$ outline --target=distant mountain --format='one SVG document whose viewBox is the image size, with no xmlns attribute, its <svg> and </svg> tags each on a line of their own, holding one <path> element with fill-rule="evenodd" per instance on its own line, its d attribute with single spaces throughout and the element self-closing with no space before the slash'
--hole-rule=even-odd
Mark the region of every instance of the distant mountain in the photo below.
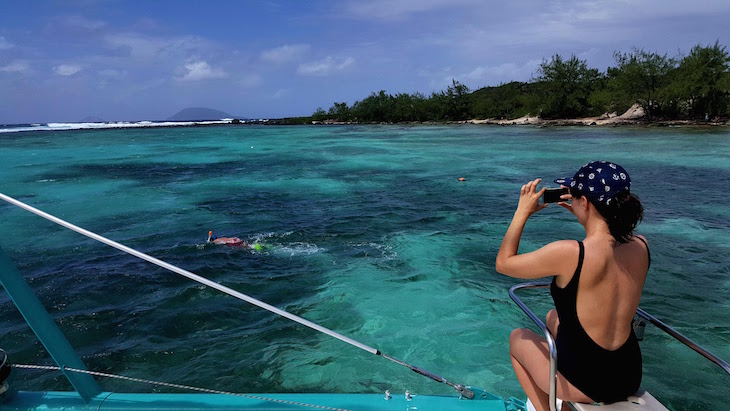
<svg viewBox="0 0 730 411">
<path fill-rule="evenodd" d="M 219 120 L 225 118 L 234 118 L 234 116 L 224 112 L 208 108 L 198 107 L 191 108 L 186 108 L 171 117 L 167 118 L 167 121 L 194 121 L 215 120 Z"/>
</svg>

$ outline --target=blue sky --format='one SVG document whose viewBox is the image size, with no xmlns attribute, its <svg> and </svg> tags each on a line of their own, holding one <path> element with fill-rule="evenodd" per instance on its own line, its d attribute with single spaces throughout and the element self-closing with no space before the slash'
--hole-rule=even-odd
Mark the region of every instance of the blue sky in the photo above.
<svg viewBox="0 0 730 411">
<path fill-rule="evenodd" d="M 712 0 L 522 1 L 448 0 L 230 1 L 200 1 L 30 0 L 3 2 L 0 17 L 0 124 L 80 120 L 91 115 L 110 121 L 164 119 L 187 107 L 200 106 L 221 110 L 237 116 L 270 118 L 311 114 L 318 106 L 327 109 L 336 101 L 351 104 L 374 91 L 429 93 L 445 89 L 453 77 L 473 89 L 515 80 L 528 81 L 544 57 L 574 54 L 602 71 L 613 64 L 613 51 L 629 51 L 634 46 L 671 55 L 688 52 L 695 45 L 719 42 L 730 47 L 730 0 Z"/>
</svg>

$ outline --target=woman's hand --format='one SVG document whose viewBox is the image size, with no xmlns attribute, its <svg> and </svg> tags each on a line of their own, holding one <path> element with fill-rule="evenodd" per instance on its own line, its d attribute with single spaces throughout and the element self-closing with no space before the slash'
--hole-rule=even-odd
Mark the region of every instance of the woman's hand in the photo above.
<svg viewBox="0 0 730 411">
<path fill-rule="evenodd" d="M 540 177 L 527 183 L 521 187 L 520 199 L 515 214 L 527 218 L 533 214 L 545 208 L 549 204 L 540 204 L 539 200 L 546 190 L 545 186 L 537 192 L 537 186 L 541 181 Z"/>
<path fill-rule="evenodd" d="M 558 205 L 564 208 L 573 214 L 575 214 L 575 213 L 572 207 L 572 201 L 571 203 L 565 202 L 568 200 L 572 200 L 573 196 L 570 193 L 562 195 L 560 197 L 563 201 L 558 202 Z M 560 187 L 564 187 L 566 186 L 562 186 Z"/>
</svg>

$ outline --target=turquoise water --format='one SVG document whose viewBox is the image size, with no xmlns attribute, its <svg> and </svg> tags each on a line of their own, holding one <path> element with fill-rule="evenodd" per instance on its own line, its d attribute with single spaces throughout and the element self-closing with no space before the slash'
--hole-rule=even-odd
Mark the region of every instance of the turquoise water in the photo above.
<svg viewBox="0 0 730 411">
<path fill-rule="evenodd" d="M 509 363 L 507 341 L 510 330 L 530 323 L 508 297 L 507 288 L 518 282 L 494 271 L 494 258 L 516 204 L 520 184 L 536 176 L 549 180 L 571 174 L 585 162 L 602 158 L 621 163 L 632 175 L 634 192 L 643 200 L 647 212 L 639 230 L 649 238 L 653 262 L 640 305 L 721 357 L 730 360 L 730 204 L 727 200 L 730 176 L 730 129 L 536 128 L 465 126 L 363 126 L 307 127 L 225 126 L 221 127 L 15 133 L 0 135 L 0 191 L 83 227 L 306 318 L 457 383 L 479 386 L 504 397 L 524 397 Z M 90 369 L 150 379 L 242 392 L 382 392 L 449 393 L 453 390 L 388 361 L 126 255 L 8 205 L 0 204 L 0 240 Z M 730 377 L 695 353 L 650 327 L 643 343 L 645 387 L 672 409 L 725 409 Z M 51 363 L 5 293 L 0 293 L 0 344 L 16 363 Z M 527 251 L 561 238 L 581 238 L 582 229 L 565 211 L 554 205 L 529 220 L 520 249 Z M 25 389 L 67 389 L 60 375 L 25 372 L 18 382 Z M 208 229 L 220 236 L 236 236 L 262 244 L 262 251 L 204 245 Z M 526 301 L 543 314 L 549 307 L 547 293 L 528 292 Z M 103 389 L 149 391 L 145 385 L 104 380 Z"/>
</svg>

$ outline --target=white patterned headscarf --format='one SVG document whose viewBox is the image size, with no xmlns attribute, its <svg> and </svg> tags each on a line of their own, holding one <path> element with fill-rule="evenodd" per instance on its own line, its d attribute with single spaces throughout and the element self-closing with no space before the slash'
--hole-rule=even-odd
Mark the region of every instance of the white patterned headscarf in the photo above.
<svg viewBox="0 0 730 411">
<path fill-rule="evenodd" d="M 578 191 L 592 200 L 608 206 L 616 194 L 625 190 L 630 190 L 631 182 L 629 175 L 624 168 L 617 164 L 605 161 L 595 161 L 582 166 L 572 178 L 566 178 L 556 179 L 554 182 Z"/>
</svg>

